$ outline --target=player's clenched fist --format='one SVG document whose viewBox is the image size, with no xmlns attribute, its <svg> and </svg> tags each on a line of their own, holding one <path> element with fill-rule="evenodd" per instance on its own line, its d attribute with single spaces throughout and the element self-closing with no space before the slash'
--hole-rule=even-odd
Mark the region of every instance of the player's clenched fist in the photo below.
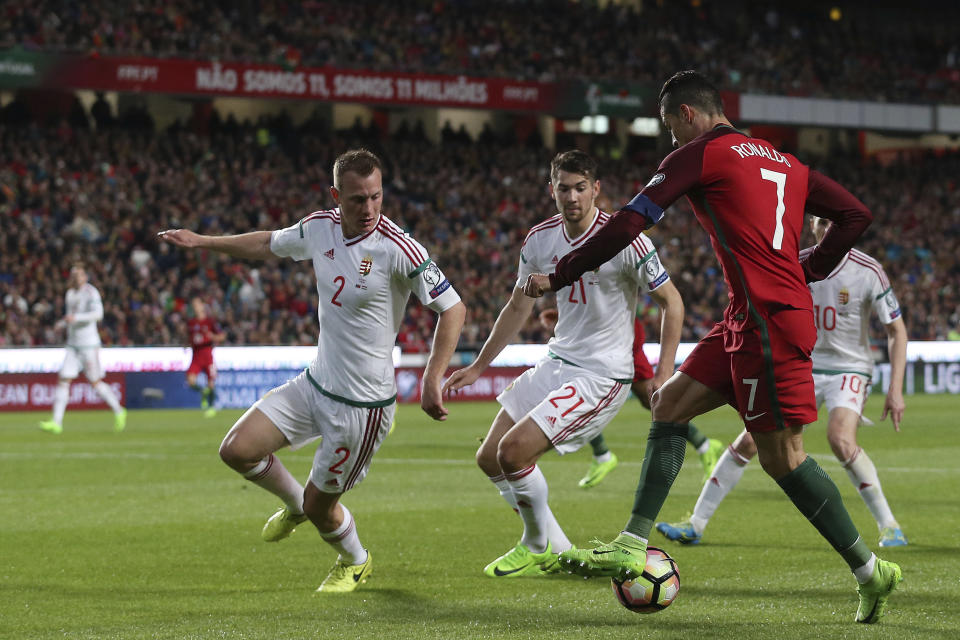
<svg viewBox="0 0 960 640">
<path fill-rule="evenodd" d="M 546 292 L 551 290 L 550 282 L 548 276 L 544 274 L 530 274 L 525 283 L 523 289 L 524 294 L 529 297 L 536 298 L 540 297 Z"/>
</svg>

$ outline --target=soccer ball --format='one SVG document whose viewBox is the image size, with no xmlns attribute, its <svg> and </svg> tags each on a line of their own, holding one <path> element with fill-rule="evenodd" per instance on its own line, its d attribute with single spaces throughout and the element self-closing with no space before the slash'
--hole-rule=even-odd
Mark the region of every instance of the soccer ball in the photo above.
<svg viewBox="0 0 960 640">
<path fill-rule="evenodd" d="M 663 610 L 676 599 L 680 586 L 677 564 L 665 551 L 655 547 L 648 547 L 644 571 L 640 576 L 621 581 L 616 578 L 611 578 L 611 586 L 618 601 L 626 608 L 637 613 L 653 613 Z"/>
</svg>

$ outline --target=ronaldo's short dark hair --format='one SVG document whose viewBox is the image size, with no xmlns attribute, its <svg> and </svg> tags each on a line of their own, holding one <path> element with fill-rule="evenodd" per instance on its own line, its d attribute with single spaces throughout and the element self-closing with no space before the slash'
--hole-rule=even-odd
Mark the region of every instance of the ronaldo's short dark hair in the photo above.
<svg viewBox="0 0 960 640">
<path fill-rule="evenodd" d="M 334 187 L 339 188 L 343 174 L 347 172 L 353 172 L 364 178 L 372 174 L 374 170 L 380 170 L 382 173 L 382 164 L 379 158 L 368 149 L 357 149 L 349 150 L 342 154 L 335 160 L 333 168 L 333 175 Z"/>
<path fill-rule="evenodd" d="M 582 151 L 576 149 L 559 153 L 552 160 L 550 173 L 551 181 L 556 181 L 560 170 L 575 174 L 583 175 L 593 181 L 598 180 L 598 163 L 589 155 Z"/>
<path fill-rule="evenodd" d="M 659 102 L 664 113 L 677 115 L 681 104 L 687 104 L 695 107 L 710 115 L 722 115 L 724 110 L 722 100 L 719 91 L 705 76 L 694 70 L 684 70 L 676 73 L 665 82 L 659 94 Z"/>
</svg>

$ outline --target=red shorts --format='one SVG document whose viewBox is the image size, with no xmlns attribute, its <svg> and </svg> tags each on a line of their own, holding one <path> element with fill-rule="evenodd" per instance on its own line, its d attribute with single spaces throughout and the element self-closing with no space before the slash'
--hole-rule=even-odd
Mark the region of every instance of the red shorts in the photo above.
<svg viewBox="0 0 960 640">
<path fill-rule="evenodd" d="M 809 424 L 817 420 L 817 412 L 810 354 L 816 341 L 816 331 L 810 311 L 789 309 L 777 313 L 757 327 L 743 332 L 732 332 L 720 322 L 701 340 L 679 368 L 682 372 L 722 395 L 740 414 L 748 432 L 762 432 Z"/>
<path fill-rule="evenodd" d="M 654 372 L 643 350 L 643 346 L 645 339 L 645 333 L 639 317 L 634 316 L 634 337 L 633 350 L 634 372 L 633 382 L 640 382 L 654 378 Z"/>
<path fill-rule="evenodd" d="M 202 372 L 206 373 L 207 377 L 211 380 L 215 379 L 216 375 L 216 369 L 214 363 L 212 348 L 203 348 L 198 350 L 194 350 L 192 360 L 186 374 L 195 376 Z"/>
</svg>

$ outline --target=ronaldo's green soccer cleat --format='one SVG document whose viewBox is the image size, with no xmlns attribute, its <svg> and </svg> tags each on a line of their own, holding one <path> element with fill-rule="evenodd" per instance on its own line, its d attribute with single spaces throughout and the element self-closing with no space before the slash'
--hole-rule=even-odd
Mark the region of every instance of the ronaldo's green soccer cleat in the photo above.
<svg viewBox="0 0 960 640">
<path fill-rule="evenodd" d="M 43 431 L 57 435 L 62 434 L 63 430 L 63 426 L 52 420 L 47 421 L 41 421 L 39 424 L 39 428 Z"/>
<path fill-rule="evenodd" d="M 598 463 L 594 460 L 591 461 L 587 474 L 578 482 L 578 486 L 584 489 L 589 489 L 599 484 L 618 464 L 618 459 L 616 455 L 611 453 L 610 459 L 605 462 Z"/>
<path fill-rule="evenodd" d="M 868 582 L 858 586 L 859 602 L 856 618 L 857 622 L 868 624 L 877 622 L 884 614 L 889 596 L 903 579 L 901 569 L 897 564 L 877 558 L 873 575 Z"/>
<path fill-rule="evenodd" d="M 262 539 L 267 542 L 276 542 L 289 536 L 299 524 L 304 522 L 309 518 L 304 514 L 292 514 L 287 507 L 282 507 L 272 516 L 268 520 L 265 524 L 262 531 Z"/>
<path fill-rule="evenodd" d="M 593 541 L 600 546 L 593 548 L 579 549 L 571 549 L 560 554 L 560 563 L 563 568 L 573 573 L 584 576 L 598 576 L 613 577 L 622 580 L 641 575 L 645 567 L 646 551 L 646 544 L 633 536 L 621 532 L 612 542 L 604 544 L 597 540 Z"/>
<path fill-rule="evenodd" d="M 118 433 L 123 431 L 126 427 L 127 415 L 127 410 L 122 408 L 120 412 L 115 414 L 114 428 L 114 432 Z"/>
<path fill-rule="evenodd" d="M 558 554 L 552 553 L 550 543 L 543 553 L 534 553 L 524 544 L 518 543 L 515 547 L 489 564 L 484 568 L 483 573 L 490 577 L 507 577 L 538 576 L 559 571 Z"/>
<path fill-rule="evenodd" d="M 707 451 L 699 455 L 702 468 L 703 468 L 703 477 L 702 481 L 704 484 L 710 480 L 712 472 L 724 451 L 724 445 L 720 440 L 714 439 L 708 439 L 709 447 Z"/>
<path fill-rule="evenodd" d="M 365 583 L 372 572 L 372 557 L 368 550 L 366 559 L 362 564 L 352 565 L 347 564 L 339 558 L 324 581 L 316 591 L 316 593 L 345 593 L 354 591 L 361 583 Z"/>
</svg>

